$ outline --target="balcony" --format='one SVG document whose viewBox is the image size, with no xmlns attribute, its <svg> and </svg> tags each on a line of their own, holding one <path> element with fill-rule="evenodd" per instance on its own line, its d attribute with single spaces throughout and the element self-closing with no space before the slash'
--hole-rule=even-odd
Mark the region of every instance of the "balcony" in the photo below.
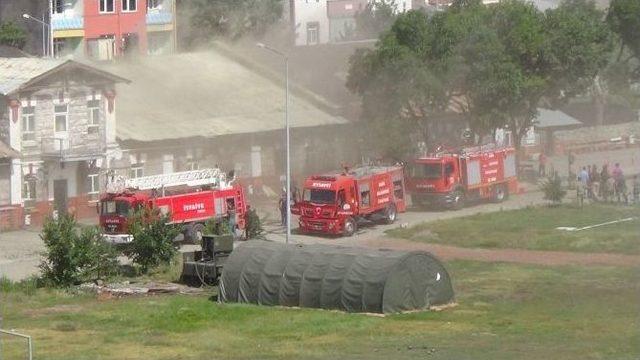
<svg viewBox="0 0 640 360">
<path fill-rule="evenodd" d="M 105 149 L 100 142 L 87 142 L 86 140 L 74 143 L 73 139 L 58 138 L 53 137 L 49 138 L 41 138 L 41 156 L 44 157 L 57 159 L 61 161 L 80 161 L 93 159 L 104 155 Z"/>
<path fill-rule="evenodd" d="M 173 20 L 173 13 L 165 11 L 158 11 L 150 10 L 146 15 L 146 25 L 155 25 L 172 24 Z"/>
<path fill-rule="evenodd" d="M 62 14 L 53 14 L 51 18 L 51 26 L 54 31 L 61 30 L 80 30 L 84 28 L 84 20 L 82 16 L 77 16 L 77 15 L 61 13 Z"/>
</svg>

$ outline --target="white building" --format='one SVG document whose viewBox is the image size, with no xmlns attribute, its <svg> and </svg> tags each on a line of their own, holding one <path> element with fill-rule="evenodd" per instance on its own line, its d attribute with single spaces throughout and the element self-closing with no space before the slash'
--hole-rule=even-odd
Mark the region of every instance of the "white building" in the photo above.
<svg viewBox="0 0 640 360">
<path fill-rule="evenodd" d="M 290 0 L 290 4 L 289 15 L 296 35 L 294 44 L 298 46 L 323 44 L 340 42 L 348 39 L 347 33 L 355 28 L 355 17 L 358 12 L 364 10 L 371 0 Z M 412 9 L 412 0 L 391 0 L 395 2 L 396 10 L 400 12 L 406 11 Z"/>
</svg>

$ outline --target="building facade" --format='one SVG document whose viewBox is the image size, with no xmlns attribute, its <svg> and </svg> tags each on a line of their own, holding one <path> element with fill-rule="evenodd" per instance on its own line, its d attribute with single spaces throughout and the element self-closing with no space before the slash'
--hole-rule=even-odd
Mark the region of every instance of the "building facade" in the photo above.
<svg viewBox="0 0 640 360">
<path fill-rule="evenodd" d="M 51 26 L 53 34 L 53 41 L 54 53 L 56 57 L 71 55 L 85 57 L 96 60 L 109 60 L 119 56 L 147 54 L 156 54 L 171 53 L 176 50 L 175 0 L 51 0 Z"/>
<path fill-rule="evenodd" d="M 300 46 L 313 45 L 344 42 L 350 40 L 350 35 L 355 29 L 356 23 L 355 18 L 358 12 L 365 10 L 370 0 L 290 0 L 289 15 L 293 30 L 296 34 L 295 39 L 295 45 Z M 396 10 L 400 12 L 411 10 L 413 6 L 412 0 L 394 0 L 395 4 Z"/>
<path fill-rule="evenodd" d="M 13 223 L 10 227 L 43 223 L 44 218 L 53 214 L 71 212 L 81 217 L 95 213 L 95 205 L 104 178 L 100 176 L 120 152 L 116 139 L 115 106 L 115 84 L 126 80 L 106 72 L 70 60 L 66 61 L 30 58 L 0 59 L 0 140 L 20 153 L 20 157 L 12 156 L 9 160 L 9 182 L 2 182 L 2 192 L 10 195 L 3 197 L 0 207 L 10 207 L 22 216 L 11 216 Z"/>
</svg>

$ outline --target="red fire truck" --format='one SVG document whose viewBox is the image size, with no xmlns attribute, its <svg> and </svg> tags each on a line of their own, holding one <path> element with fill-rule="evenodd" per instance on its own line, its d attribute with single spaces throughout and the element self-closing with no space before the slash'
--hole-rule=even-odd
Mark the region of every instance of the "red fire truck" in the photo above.
<svg viewBox="0 0 640 360">
<path fill-rule="evenodd" d="M 499 202 L 507 198 L 509 194 L 517 191 L 516 163 L 516 153 L 513 147 L 497 147 L 491 144 L 481 146 L 465 148 L 454 151 L 441 151 L 431 155 L 415 159 L 409 166 L 407 184 L 410 191 L 413 204 L 420 206 L 442 206 L 456 209 L 464 207 L 466 202 L 483 199 L 488 199 Z"/>
<path fill-rule="evenodd" d="M 359 220 L 363 219 L 372 220 L 381 220 L 387 223 L 394 222 L 398 213 L 406 210 L 403 166 L 364 166 L 353 169 L 345 168 L 345 172 L 312 176 L 305 180 L 302 199 L 294 205 L 291 212 L 299 216 L 299 228 L 303 233 L 312 232 L 350 236 L 356 232 Z"/>
<path fill-rule="evenodd" d="M 98 209 L 103 236 L 106 241 L 116 244 L 125 244 L 133 241 L 133 236 L 127 233 L 127 218 L 131 211 L 144 207 L 157 208 L 164 214 L 169 214 L 172 223 L 182 224 L 185 241 L 200 242 L 206 221 L 213 218 L 227 218 L 239 229 L 244 229 L 246 206 L 243 189 L 240 185 L 226 179 L 226 175 L 218 169 L 203 169 L 199 170 L 127 179 L 111 177 L 106 192 L 101 198 Z"/>
</svg>

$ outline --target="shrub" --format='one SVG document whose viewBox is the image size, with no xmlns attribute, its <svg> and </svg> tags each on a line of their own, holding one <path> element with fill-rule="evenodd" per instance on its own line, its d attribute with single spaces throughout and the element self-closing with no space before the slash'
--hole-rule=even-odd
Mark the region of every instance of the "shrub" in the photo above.
<svg viewBox="0 0 640 360">
<path fill-rule="evenodd" d="M 117 254 L 113 248 L 102 240 L 99 229 L 95 227 L 85 227 L 78 231 L 78 226 L 74 217 L 69 215 L 61 215 L 57 220 L 49 219 L 45 222 L 42 232 L 40 236 L 46 247 L 45 258 L 40 265 L 44 282 L 56 286 L 67 286 L 107 278 L 117 272 Z"/>
<path fill-rule="evenodd" d="M 222 219 L 210 218 L 205 224 L 205 228 L 204 233 L 208 235 L 223 235 L 232 233 L 230 224 L 228 219 Z"/>
<path fill-rule="evenodd" d="M 263 239 L 265 238 L 264 234 L 264 230 L 261 224 L 261 221 L 255 209 L 252 208 L 248 210 L 246 217 L 246 233 L 247 239 Z"/>
<path fill-rule="evenodd" d="M 177 252 L 178 246 L 174 241 L 177 235 L 181 233 L 181 226 L 176 224 L 166 224 L 169 220 L 168 215 L 162 215 L 158 209 L 154 208 L 143 208 L 130 214 L 128 221 L 129 227 L 128 232 L 133 235 L 133 241 L 125 248 L 124 253 L 132 259 L 133 263 L 137 265 L 142 273 L 146 273 L 151 269 L 166 264 L 170 264 L 175 257 Z"/>
<path fill-rule="evenodd" d="M 554 175 L 547 178 L 541 185 L 541 189 L 544 193 L 544 199 L 551 201 L 552 204 L 557 204 L 561 203 L 567 192 L 563 187 L 559 176 Z"/>
</svg>

